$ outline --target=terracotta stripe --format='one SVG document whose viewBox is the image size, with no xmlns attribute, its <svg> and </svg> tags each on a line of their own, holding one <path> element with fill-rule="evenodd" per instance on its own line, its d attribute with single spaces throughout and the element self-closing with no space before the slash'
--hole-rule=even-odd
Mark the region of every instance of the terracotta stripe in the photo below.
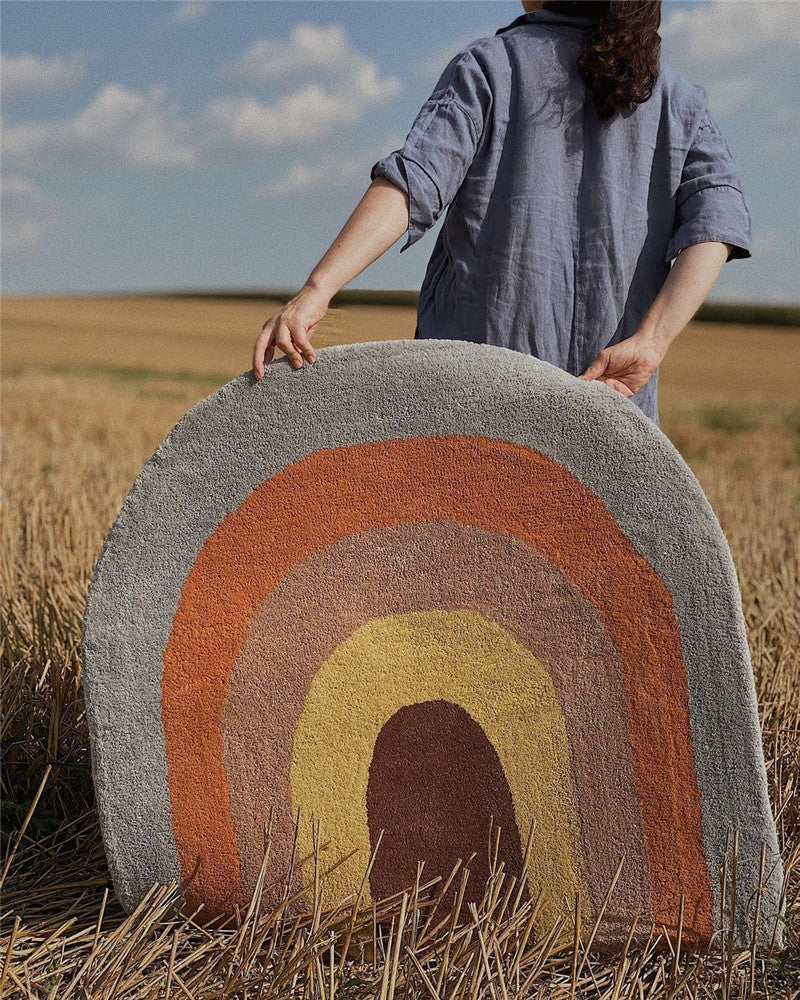
<svg viewBox="0 0 800 1000">
<path fill-rule="evenodd" d="M 289 804 L 292 742 L 314 673 L 348 635 L 373 618 L 417 610 L 470 608 L 497 622 L 535 655 L 551 676 L 566 723 L 573 780 L 577 794 L 583 848 L 594 910 L 599 911 L 622 854 L 626 856 L 624 871 L 608 911 L 608 926 L 617 913 L 625 925 L 637 911 L 645 924 L 652 914 L 646 849 L 634 782 L 621 660 L 598 609 L 551 563 L 519 536 L 476 528 L 453 520 L 409 523 L 354 533 L 323 548 L 292 568 L 273 588 L 252 618 L 233 671 L 222 717 L 226 774 L 231 788 L 231 810 L 246 894 L 254 887 L 263 854 L 263 826 L 274 808 L 271 851 L 277 871 L 288 867 L 295 821 Z"/>
<path fill-rule="evenodd" d="M 354 531 L 404 521 L 450 518 L 490 529 L 501 527 L 537 545 L 603 611 L 609 633 L 622 651 L 637 785 L 649 852 L 656 920 L 673 927 L 682 891 L 687 897 L 687 925 L 710 934 L 711 894 L 702 844 L 700 805 L 689 730 L 687 683 L 670 595 L 659 576 L 631 544 L 600 499 L 559 464 L 534 450 L 495 439 L 466 435 L 399 439 L 315 452 L 267 480 L 224 520 L 206 543 L 185 582 L 164 657 L 162 703 L 175 837 L 188 900 L 198 877 L 210 910 L 226 910 L 241 897 L 242 887 L 224 770 L 220 718 L 230 674 L 250 618 L 263 598 L 289 568 L 315 550 Z"/>
</svg>

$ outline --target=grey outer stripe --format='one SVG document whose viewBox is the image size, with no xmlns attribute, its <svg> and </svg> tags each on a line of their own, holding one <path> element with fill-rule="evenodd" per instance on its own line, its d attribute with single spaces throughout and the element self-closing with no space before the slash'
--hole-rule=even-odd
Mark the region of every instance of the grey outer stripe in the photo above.
<svg viewBox="0 0 800 1000">
<path fill-rule="evenodd" d="M 690 718 L 701 797 L 705 848 L 714 886 L 716 926 L 720 926 L 718 878 L 727 829 L 739 827 L 738 893 L 751 904 L 757 888 L 760 845 L 766 841 L 768 879 L 762 899 L 761 939 L 771 938 L 783 876 L 775 828 L 770 809 L 754 685 L 736 572 L 726 540 L 698 481 L 667 437 L 633 404 L 600 382 L 586 383 L 542 361 L 506 348 L 451 340 L 403 340 L 320 348 L 317 363 L 294 371 L 284 359 L 271 365 L 260 383 L 247 371 L 192 408 L 166 437 L 135 482 L 105 542 L 89 589 L 82 641 L 85 692 L 94 779 L 104 841 L 115 889 L 124 907 L 132 909 L 151 885 L 180 878 L 171 820 L 160 703 L 162 659 L 183 583 L 205 541 L 259 484 L 289 464 L 320 449 L 422 435 L 479 434 L 533 447 L 564 465 L 602 499 L 633 544 L 662 577 L 673 598 L 689 680 Z M 742 947 L 749 943 L 745 913 L 737 926 Z"/>
</svg>

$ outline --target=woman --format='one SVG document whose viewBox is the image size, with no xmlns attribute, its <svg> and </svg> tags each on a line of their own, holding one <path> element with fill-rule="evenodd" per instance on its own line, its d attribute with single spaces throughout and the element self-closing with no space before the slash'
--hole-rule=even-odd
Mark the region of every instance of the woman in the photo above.
<svg viewBox="0 0 800 1000">
<path fill-rule="evenodd" d="M 253 369 L 259 379 L 278 346 L 297 368 L 316 357 L 311 338 L 333 295 L 407 232 L 401 253 L 414 243 L 449 209 L 434 245 L 420 292 L 415 337 L 482 341 L 532 354 L 584 379 L 599 379 L 629 398 L 658 424 L 657 386 L 659 365 L 671 343 L 710 292 L 726 260 L 751 256 L 749 215 L 730 152 L 709 113 L 705 90 L 659 64 L 660 0 L 527 3 L 523 14 L 493 35 L 475 40 L 451 59 L 416 118 L 402 148 L 373 164 L 370 187 L 299 293 L 266 322 L 254 348 Z"/>
</svg>

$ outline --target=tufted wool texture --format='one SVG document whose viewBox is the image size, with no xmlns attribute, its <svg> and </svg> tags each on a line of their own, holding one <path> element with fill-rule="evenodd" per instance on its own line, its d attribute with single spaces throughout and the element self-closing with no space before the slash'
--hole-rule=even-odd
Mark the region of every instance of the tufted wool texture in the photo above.
<svg viewBox="0 0 800 1000">
<path fill-rule="evenodd" d="M 749 947 L 762 844 L 766 846 L 759 935 L 765 944 L 775 933 L 783 874 L 768 796 L 753 680 L 736 575 L 726 540 L 699 483 L 664 434 L 628 400 L 601 383 L 587 383 L 520 352 L 462 341 L 414 340 L 327 347 L 299 371 L 275 361 L 261 381 L 243 373 L 190 410 L 165 439 L 137 479 L 102 548 L 88 596 L 82 643 L 93 772 L 106 852 L 117 895 L 130 911 L 154 882 L 179 881 L 185 903 L 212 917 L 248 900 L 263 857 L 264 831 L 272 810 L 271 871 L 287 872 L 295 834 L 302 856 L 312 849 L 311 819 L 319 820 L 329 861 L 357 850 L 324 884 L 326 902 L 357 891 L 371 850 L 384 831 L 366 896 L 378 900 L 413 883 L 420 859 L 427 879 L 469 859 L 473 899 L 485 883 L 491 822 L 501 828 L 499 857 L 532 897 L 543 892 L 542 929 L 577 895 L 585 915 L 597 916 L 621 859 L 624 864 L 598 939 L 607 948 L 624 941 L 634 914 L 675 938 L 683 899 L 683 943 L 702 947 L 726 924 L 721 878 L 727 836 L 738 833 L 736 937 Z M 292 877 L 299 888 L 310 874 L 301 864 Z"/>
</svg>

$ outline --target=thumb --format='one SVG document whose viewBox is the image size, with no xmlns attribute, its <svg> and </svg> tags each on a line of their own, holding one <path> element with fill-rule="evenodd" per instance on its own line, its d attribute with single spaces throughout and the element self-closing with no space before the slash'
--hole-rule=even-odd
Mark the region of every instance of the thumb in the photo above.
<svg viewBox="0 0 800 1000">
<path fill-rule="evenodd" d="M 608 351 L 604 349 L 597 356 L 579 377 L 584 380 L 592 380 L 596 379 L 603 374 L 608 366 L 610 355 Z"/>
</svg>

